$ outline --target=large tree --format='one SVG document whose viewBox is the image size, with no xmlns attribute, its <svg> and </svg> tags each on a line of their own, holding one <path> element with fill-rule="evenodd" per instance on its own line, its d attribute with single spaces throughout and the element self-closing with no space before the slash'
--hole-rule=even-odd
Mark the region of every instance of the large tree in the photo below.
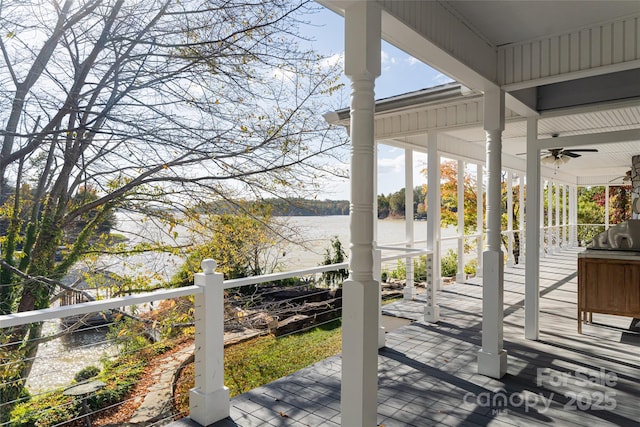
<svg viewBox="0 0 640 427">
<path fill-rule="evenodd" d="M 329 132 L 319 113 L 329 108 L 317 103 L 335 88 L 337 70 L 310 52 L 300 48 L 294 36 L 310 6 L 306 1 L 274 0 L 237 1 L 231 0 L 88 0 L 49 2 L 40 0 L 13 2 L 0 0 L 0 195 L 7 232 L 2 236 L 0 314 L 46 307 L 57 290 L 52 281 L 61 278 L 86 252 L 99 226 L 116 210 L 142 213 L 174 227 L 182 212 L 194 205 L 207 206 L 211 200 L 281 195 L 314 187 L 330 168 L 317 168 L 322 155 L 331 155 L 345 140 Z M 39 324 L 9 331 L 10 339 L 28 361 L 35 352 L 41 332 Z M 26 362 L 16 371 L 24 379 L 30 370 Z M 77 196 L 91 188 L 92 197 Z M 16 396 L 3 389 L 3 398 Z"/>
</svg>

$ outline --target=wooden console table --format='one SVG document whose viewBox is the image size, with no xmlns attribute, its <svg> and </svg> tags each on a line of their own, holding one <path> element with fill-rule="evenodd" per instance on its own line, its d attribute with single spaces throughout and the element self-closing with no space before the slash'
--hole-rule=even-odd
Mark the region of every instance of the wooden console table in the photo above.
<svg viewBox="0 0 640 427">
<path fill-rule="evenodd" d="M 592 313 L 598 313 L 639 318 L 640 314 L 640 252 L 610 251 L 600 251 L 588 250 L 578 255 L 578 333 L 582 333 L 582 323 L 587 320 L 587 314 L 592 321 Z"/>
</svg>

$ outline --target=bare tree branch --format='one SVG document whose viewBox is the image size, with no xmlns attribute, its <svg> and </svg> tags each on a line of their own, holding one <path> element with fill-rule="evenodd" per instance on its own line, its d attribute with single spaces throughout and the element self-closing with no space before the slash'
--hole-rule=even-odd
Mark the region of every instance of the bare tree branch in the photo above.
<svg viewBox="0 0 640 427">
<path fill-rule="evenodd" d="M 345 136 L 325 123 L 320 114 L 329 109 L 324 100 L 337 89 L 338 66 L 324 66 L 316 54 L 298 46 L 298 28 L 312 4 L 311 0 L 138 0 L 96 0 L 49 2 L 25 0 L 9 5 L 0 2 L 0 27 L 12 35 L 0 41 L 0 49 L 5 67 L 0 68 L 0 229 L 0 275 L 8 280 L 0 285 L 0 314 L 48 307 L 62 276 L 81 258 L 100 253 L 134 252 L 140 248 L 175 251 L 181 244 L 118 245 L 105 250 L 97 246 L 104 222 L 113 225 L 114 212 L 134 212 L 166 226 L 166 236 L 176 223 L 192 221 L 203 208 L 221 201 L 241 206 L 241 200 L 275 196 L 314 194 L 322 180 L 332 178 L 346 141 Z M 37 325 L 19 330 L 25 340 L 40 334 Z"/>
</svg>

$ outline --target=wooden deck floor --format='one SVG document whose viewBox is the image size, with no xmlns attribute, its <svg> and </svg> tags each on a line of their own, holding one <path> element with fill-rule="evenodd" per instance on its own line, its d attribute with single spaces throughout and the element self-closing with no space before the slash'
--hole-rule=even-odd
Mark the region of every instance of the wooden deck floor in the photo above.
<svg viewBox="0 0 640 427">
<path fill-rule="evenodd" d="M 582 335 L 577 335 L 576 312 L 576 251 L 568 250 L 541 260 L 540 341 L 524 340 L 524 267 L 505 268 L 505 305 L 504 346 L 508 353 L 508 374 L 499 381 L 477 374 L 476 357 L 481 345 L 481 287 L 478 280 L 446 286 L 438 295 L 442 321 L 436 324 L 422 322 L 422 302 L 400 302 L 384 308 L 386 312 L 418 320 L 387 334 L 387 346 L 379 352 L 379 381 L 378 424 L 385 426 L 543 426 L 640 426 L 640 335 L 629 330 L 632 319 L 594 314 L 594 324 L 584 326 Z M 335 356 L 231 400 L 231 418 L 220 422 L 214 426 L 340 426 L 340 356 Z M 193 425 L 188 419 L 173 425 Z"/>
</svg>

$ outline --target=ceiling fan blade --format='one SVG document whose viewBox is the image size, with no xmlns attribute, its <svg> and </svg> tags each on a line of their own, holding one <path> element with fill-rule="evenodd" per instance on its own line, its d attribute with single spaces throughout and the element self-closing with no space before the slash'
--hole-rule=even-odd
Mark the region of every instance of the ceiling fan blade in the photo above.
<svg viewBox="0 0 640 427">
<path fill-rule="evenodd" d="M 568 149 L 566 150 L 562 148 L 554 148 L 550 149 L 546 149 L 540 150 L 540 155 L 542 159 L 546 156 L 549 156 L 553 158 L 557 158 L 562 155 L 573 158 L 576 158 L 582 156 L 579 154 L 575 154 L 578 152 L 598 152 L 598 149 Z M 517 153 L 516 155 L 527 155 L 526 151 L 521 153 Z"/>
<path fill-rule="evenodd" d="M 576 158 L 581 156 L 581 154 L 578 154 L 572 151 L 564 151 L 563 150 L 562 155 L 569 157 Z"/>
<path fill-rule="evenodd" d="M 548 156 L 554 157 L 557 156 L 558 151 L 552 150 L 548 150 L 544 149 L 539 151 L 541 157 Z"/>
</svg>

